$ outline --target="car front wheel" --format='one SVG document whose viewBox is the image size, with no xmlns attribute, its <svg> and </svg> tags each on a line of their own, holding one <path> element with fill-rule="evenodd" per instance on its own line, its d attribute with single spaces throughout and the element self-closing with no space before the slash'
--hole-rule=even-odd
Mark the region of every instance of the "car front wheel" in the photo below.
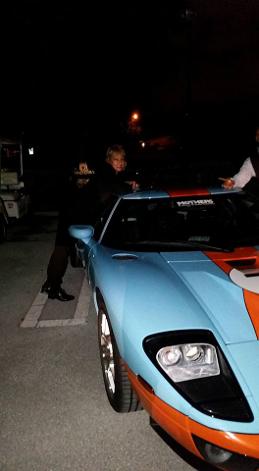
<svg viewBox="0 0 259 471">
<path fill-rule="evenodd" d="M 100 356 L 103 376 L 106 392 L 110 403 L 114 410 L 118 412 L 130 412 L 140 410 L 142 409 L 140 402 L 130 383 L 124 362 L 120 356 L 116 342 L 107 313 L 104 307 L 100 307 L 98 315 L 98 337 Z"/>
</svg>

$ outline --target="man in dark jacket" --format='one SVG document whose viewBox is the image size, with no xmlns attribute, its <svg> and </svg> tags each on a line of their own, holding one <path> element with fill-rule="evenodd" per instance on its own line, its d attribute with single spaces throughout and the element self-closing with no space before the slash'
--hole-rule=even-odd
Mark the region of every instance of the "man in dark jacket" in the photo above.
<svg viewBox="0 0 259 471">
<path fill-rule="evenodd" d="M 123 192 L 129 192 L 137 190 L 138 184 L 134 181 L 127 179 L 125 152 L 121 145 L 112 145 L 107 151 L 105 163 L 91 179 L 92 170 L 90 172 L 85 163 L 79 163 L 79 170 L 74 173 L 69 189 L 65 192 L 60 212 L 54 249 L 50 258 L 47 269 L 47 279 L 43 285 L 41 291 L 47 293 L 49 299 L 56 299 L 60 301 L 69 301 L 74 299 L 74 296 L 69 294 L 61 287 L 64 275 L 67 268 L 69 257 L 73 251 L 74 244 L 72 239 L 69 234 L 68 229 L 71 224 L 90 224 L 94 225 L 96 218 L 108 202 L 111 195 Z"/>
<path fill-rule="evenodd" d="M 68 263 L 73 254 L 73 241 L 69 234 L 68 228 L 72 224 L 76 224 L 87 223 L 92 224 L 91 213 L 93 206 L 89 204 L 91 190 L 90 192 L 91 185 L 89 184 L 93 171 L 89 170 L 85 162 L 80 162 L 78 168 L 68 182 L 62 193 L 62 199 L 60 205 L 59 216 L 54 248 L 50 257 L 47 268 L 47 278 L 42 287 L 40 292 L 46 292 L 49 299 L 56 299 L 60 301 L 70 301 L 74 299 L 73 295 L 66 292 L 62 287 L 63 278 L 67 269 Z M 85 219 L 85 207 L 87 204 L 87 222 Z"/>
</svg>

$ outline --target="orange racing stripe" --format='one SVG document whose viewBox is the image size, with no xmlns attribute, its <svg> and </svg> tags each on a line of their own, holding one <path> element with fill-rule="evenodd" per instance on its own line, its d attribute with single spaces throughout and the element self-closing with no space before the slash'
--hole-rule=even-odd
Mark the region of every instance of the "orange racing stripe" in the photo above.
<svg viewBox="0 0 259 471">
<path fill-rule="evenodd" d="M 182 189 L 176 190 L 178 189 L 170 190 L 169 188 L 168 193 L 171 197 L 182 197 L 187 196 L 192 197 L 193 200 L 196 196 L 206 196 L 210 195 L 210 192 L 205 188 L 199 188 L 191 189 L 185 188 L 187 189 Z"/>
<path fill-rule="evenodd" d="M 234 252 L 227 254 L 223 252 L 204 252 L 207 257 L 211 259 L 214 263 L 226 273 L 229 274 L 233 268 L 235 261 L 241 261 L 249 263 L 249 260 L 255 260 L 255 263 L 253 263 L 253 268 L 259 268 L 259 256 L 258 252 L 255 248 L 251 247 L 245 247 L 243 248 L 237 248 Z M 259 294 L 243 289 L 244 302 L 254 328 L 257 337 L 259 340 Z"/>
</svg>

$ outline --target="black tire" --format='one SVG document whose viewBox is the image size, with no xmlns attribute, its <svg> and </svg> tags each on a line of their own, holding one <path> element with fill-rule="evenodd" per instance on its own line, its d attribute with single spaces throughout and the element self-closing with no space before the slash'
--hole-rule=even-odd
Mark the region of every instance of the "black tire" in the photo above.
<svg viewBox="0 0 259 471">
<path fill-rule="evenodd" d="M 104 382 L 107 395 L 110 403 L 114 410 L 118 412 L 131 412 L 143 409 L 137 396 L 130 383 L 124 362 L 120 356 L 108 315 L 104 306 L 100 306 L 98 314 L 98 337 L 100 357 Z"/>
<path fill-rule="evenodd" d="M 0 216 L 0 243 L 1 243 L 7 240 L 7 225 L 5 220 L 3 216 L 1 214 Z"/>
</svg>

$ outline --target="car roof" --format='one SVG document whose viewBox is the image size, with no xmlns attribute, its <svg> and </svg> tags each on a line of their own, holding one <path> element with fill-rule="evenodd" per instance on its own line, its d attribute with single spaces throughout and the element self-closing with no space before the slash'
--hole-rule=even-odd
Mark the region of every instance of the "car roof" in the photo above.
<svg viewBox="0 0 259 471">
<path fill-rule="evenodd" d="M 155 189 L 143 190 L 120 196 L 124 199 L 151 199 L 175 197 L 199 197 L 210 196 L 220 194 L 230 194 L 243 192 L 239 189 L 226 190 L 221 187 L 194 187 L 190 188 L 186 187 L 173 187 L 166 189 Z"/>
</svg>

